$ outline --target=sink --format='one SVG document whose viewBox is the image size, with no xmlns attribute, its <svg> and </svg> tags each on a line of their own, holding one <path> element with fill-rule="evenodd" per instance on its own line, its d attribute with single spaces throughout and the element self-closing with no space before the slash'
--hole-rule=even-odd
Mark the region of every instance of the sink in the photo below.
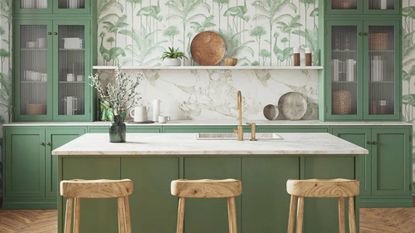
<svg viewBox="0 0 415 233">
<path fill-rule="evenodd" d="M 199 133 L 197 136 L 197 140 L 237 140 L 237 137 L 236 133 Z M 259 140 L 283 140 L 283 139 L 279 134 L 275 133 L 256 133 L 256 139 Z M 244 140 L 249 140 L 250 138 L 250 133 L 244 133 Z"/>
</svg>

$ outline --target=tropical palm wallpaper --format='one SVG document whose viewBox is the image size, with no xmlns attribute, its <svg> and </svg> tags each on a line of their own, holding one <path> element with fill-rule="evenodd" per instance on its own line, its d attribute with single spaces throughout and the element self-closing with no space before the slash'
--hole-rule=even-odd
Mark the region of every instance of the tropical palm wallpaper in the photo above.
<svg viewBox="0 0 415 233">
<path fill-rule="evenodd" d="M 11 106 L 11 42 L 11 24 L 12 20 L 11 9 L 11 0 L 0 0 L 0 125 L 4 122 L 9 120 L 9 110 Z"/>
<path fill-rule="evenodd" d="M 227 50 L 226 56 L 238 58 L 238 65 L 290 65 L 292 52 L 294 47 L 303 49 L 307 47 L 312 49 L 316 54 L 318 15 L 317 0 L 98 0 L 99 50 L 99 63 L 103 65 L 157 65 L 161 63 L 160 57 L 163 50 L 170 46 L 176 47 L 185 52 L 188 58 L 191 40 L 197 33 L 208 30 L 219 32 L 225 39 Z M 187 60 L 187 65 L 193 62 Z"/>
</svg>

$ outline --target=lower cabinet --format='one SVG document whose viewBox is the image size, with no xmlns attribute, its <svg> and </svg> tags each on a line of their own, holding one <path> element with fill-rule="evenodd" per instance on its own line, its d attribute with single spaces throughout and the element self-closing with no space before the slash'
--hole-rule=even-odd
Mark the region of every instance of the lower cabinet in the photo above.
<svg viewBox="0 0 415 233">
<path fill-rule="evenodd" d="M 357 158 L 357 178 L 362 181 L 361 188 L 360 202 L 362 207 L 412 207 L 412 201 L 411 194 L 412 178 L 411 174 L 412 168 L 412 131 L 411 127 L 394 127 L 390 126 L 374 127 L 352 127 L 342 128 L 333 128 L 333 134 L 369 150 L 369 155 Z"/>
<path fill-rule="evenodd" d="M 76 138 L 80 135 L 86 132 L 86 128 L 68 127 L 45 128 L 43 127 L 14 127 L 5 129 L 5 156 L 4 160 L 5 168 L 5 191 L 3 208 L 56 208 L 57 182 L 57 159 L 50 154 L 52 150 Z"/>
</svg>

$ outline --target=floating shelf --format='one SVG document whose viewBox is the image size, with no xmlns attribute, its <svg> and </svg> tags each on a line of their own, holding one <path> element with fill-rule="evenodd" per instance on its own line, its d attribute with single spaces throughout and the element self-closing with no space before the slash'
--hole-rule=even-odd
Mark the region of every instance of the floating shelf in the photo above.
<svg viewBox="0 0 415 233">
<path fill-rule="evenodd" d="M 123 70 L 323 70 L 323 66 L 124 66 L 120 68 Z M 116 69 L 116 66 L 93 66 L 93 70 L 112 70 Z"/>
</svg>

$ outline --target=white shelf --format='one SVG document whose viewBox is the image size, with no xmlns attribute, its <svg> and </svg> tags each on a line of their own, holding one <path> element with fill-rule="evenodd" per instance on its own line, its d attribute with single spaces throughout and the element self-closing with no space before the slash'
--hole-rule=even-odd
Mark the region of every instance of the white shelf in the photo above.
<svg viewBox="0 0 415 233">
<path fill-rule="evenodd" d="M 323 66 L 124 66 L 120 68 L 123 70 L 323 70 Z M 93 70 L 114 70 L 117 66 L 93 66 Z"/>
</svg>

